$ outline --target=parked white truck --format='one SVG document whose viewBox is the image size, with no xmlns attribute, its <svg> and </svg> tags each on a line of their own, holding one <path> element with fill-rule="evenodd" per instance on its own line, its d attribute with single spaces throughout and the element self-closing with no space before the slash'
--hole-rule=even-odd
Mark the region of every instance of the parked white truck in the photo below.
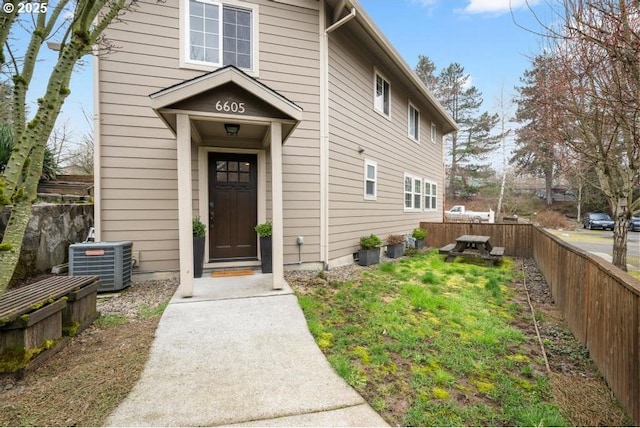
<svg viewBox="0 0 640 428">
<path fill-rule="evenodd" d="M 464 205 L 456 205 L 444 213 L 445 215 L 445 220 L 451 222 L 464 222 L 466 221 L 478 223 L 483 222 L 494 223 L 495 219 L 495 212 L 491 209 L 487 212 L 481 212 L 466 210 Z"/>
</svg>

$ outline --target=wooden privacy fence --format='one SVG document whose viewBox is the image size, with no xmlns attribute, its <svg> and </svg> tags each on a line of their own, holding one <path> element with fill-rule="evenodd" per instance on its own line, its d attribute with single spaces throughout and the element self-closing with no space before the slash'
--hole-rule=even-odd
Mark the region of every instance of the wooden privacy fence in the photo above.
<svg viewBox="0 0 640 428">
<path fill-rule="evenodd" d="M 438 248 L 455 241 L 456 237 L 467 234 L 490 236 L 492 245 L 505 247 L 505 255 L 533 258 L 550 286 L 556 305 L 562 312 L 571 331 L 589 349 L 590 355 L 618 399 L 636 424 L 640 424 L 640 281 L 605 261 L 565 242 L 546 231 L 528 224 L 420 223 L 420 227 L 427 230 L 426 244 Z"/>
</svg>

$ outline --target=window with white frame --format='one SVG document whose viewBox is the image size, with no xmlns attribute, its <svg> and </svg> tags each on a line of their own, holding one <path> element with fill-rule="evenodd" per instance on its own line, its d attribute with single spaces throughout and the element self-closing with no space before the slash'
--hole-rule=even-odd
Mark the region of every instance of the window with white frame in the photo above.
<svg viewBox="0 0 640 428">
<path fill-rule="evenodd" d="M 373 161 L 369 160 L 365 160 L 364 171 L 365 180 L 364 191 L 364 198 L 372 200 L 376 199 L 377 195 L 377 163 Z"/>
<path fill-rule="evenodd" d="M 390 85 L 388 81 L 380 74 L 376 71 L 374 74 L 374 108 L 379 112 L 385 116 L 390 117 Z"/>
<path fill-rule="evenodd" d="M 428 181 L 425 178 L 424 183 L 424 210 L 437 210 L 437 187 L 436 183 Z"/>
<path fill-rule="evenodd" d="M 404 178 L 404 206 L 405 210 L 420 210 L 422 205 L 422 179 L 418 177 L 405 173 Z"/>
<path fill-rule="evenodd" d="M 187 7 L 186 18 L 186 46 L 185 61 L 190 63 L 211 66 L 220 66 L 233 65 L 243 69 L 252 70 L 255 62 L 254 53 L 254 28 L 255 12 L 252 8 L 240 7 L 213 0 L 186 0 Z"/>
<path fill-rule="evenodd" d="M 437 135 L 437 129 L 435 124 L 433 122 L 431 125 L 431 141 L 434 142 L 436 141 Z"/>
<path fill-rule="evenodd" d="M 420 113 L 418 109 L 413 105 L 409 102 L 408 109 L 408 134 L 410 138 L 419 143 L 420 125 Z"/>
</svg>

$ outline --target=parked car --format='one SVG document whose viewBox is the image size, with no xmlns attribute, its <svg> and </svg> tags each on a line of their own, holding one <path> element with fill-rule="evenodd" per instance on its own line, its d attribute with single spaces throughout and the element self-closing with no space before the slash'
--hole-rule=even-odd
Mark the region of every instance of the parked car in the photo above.
<svg viewBox="0 0 640 428">
<path fill-rule="evenodd" d="M 635 232 L 640 231 L 640 215 L 633 215 L 629 221 L 628 229 Z"/>
<path fill-rule="evenodd" d="M 583 228 L 594 229 L 601 229 L 605 230 L 607 229 L 614 230 L 614 221 L 608 214 L 599 212 L 592 212 L 586 214 L 583 219 Z"/>
</svg>

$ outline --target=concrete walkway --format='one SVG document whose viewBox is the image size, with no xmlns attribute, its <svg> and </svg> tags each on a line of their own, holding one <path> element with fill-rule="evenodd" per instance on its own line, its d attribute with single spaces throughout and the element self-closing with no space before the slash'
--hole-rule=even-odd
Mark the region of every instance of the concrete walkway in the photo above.
<svg viewBox="0 0 640 428">
<path fill-rule="evenodd" d="M 184 299 L 174 296 L 161 318 L 146 366 L 141 378 L 130 394 L 110 416 L 106 423 L 111 426 L 211 426 L 236 424 L 246 426 L 388 426 L 382 418 L 350 387 L 333 371 L 308 330 L 304 316 L 291 289 L 272 291 L 270 274 L 238 277 L 197 279 L 194 284 L 194 298 Z"/>
</svg>

